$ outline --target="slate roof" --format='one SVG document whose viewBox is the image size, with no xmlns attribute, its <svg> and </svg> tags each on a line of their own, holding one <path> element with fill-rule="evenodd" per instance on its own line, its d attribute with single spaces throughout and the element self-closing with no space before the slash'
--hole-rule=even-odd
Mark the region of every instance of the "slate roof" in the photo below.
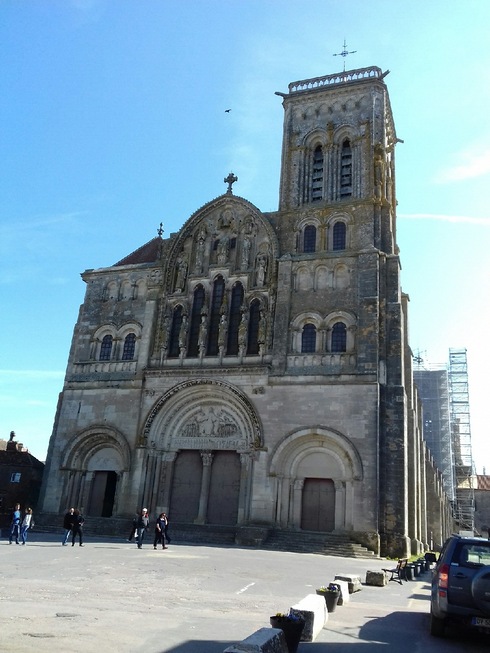
<svg viewBox="0 0 490 653">
<path fill-rule="evenodd" d="M 162 240 L 161 236 L 157 236 L 116 263 L 113 266 L 132 265 L 146 263 L 153 263 L 159 260 L 161 252 Z"/>
</svg>

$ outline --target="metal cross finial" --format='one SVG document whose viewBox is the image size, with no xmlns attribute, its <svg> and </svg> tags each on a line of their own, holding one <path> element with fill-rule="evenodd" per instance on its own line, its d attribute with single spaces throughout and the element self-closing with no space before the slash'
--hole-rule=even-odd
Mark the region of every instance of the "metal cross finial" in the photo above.
<svg viewBox="0 0 490 653">
<path fill-rule="evenodd" d="M 163 224 L 162 222 L 161 222 L 157 231 L 158 236 L 161 237 L 162 237 L 163 233 L 164 233 Z"/>
<path fill-rule="evenodd" d="M 345 73 L 345 57 L 349 54 L 355 53 L 358 51 L 347 51 L 347 46 L 345 38 L 344 39 L 343 48 L 342 52 L 333 54 L 333 56 L 342 56 L 344 60 L 343 70 Z"/>
<path fill-rule="evenodd" d="M 230 172 L 228 176 L 224 179 L 224 183 L 227 183 L 228 185 L 227 193 L 232 193 L 232 186 L 237 180 L 238 182 L 238 177 L 233 174 L 233 172 Z"/>
</svg>

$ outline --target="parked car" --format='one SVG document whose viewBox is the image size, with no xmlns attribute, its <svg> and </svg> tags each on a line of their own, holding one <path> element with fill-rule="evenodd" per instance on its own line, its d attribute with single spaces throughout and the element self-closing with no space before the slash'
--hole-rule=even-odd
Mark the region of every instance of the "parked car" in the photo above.
<svg viewBox="0 0 490 653">
<path fill-rule="evenodd" d="M 444 637 L 446 624 L 451 623 L 470 628 L 479 629 L 490 634 L 490 540 L 482 538 L 453 535 L 445 542 L 433 572 L 431 592 L 431 634 L 437 637 Z"/>
</svg>

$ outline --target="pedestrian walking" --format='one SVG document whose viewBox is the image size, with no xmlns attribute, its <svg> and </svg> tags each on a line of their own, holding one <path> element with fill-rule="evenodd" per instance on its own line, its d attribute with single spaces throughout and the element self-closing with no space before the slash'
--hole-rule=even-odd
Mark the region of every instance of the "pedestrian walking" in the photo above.
<svg viewBox="0 0 490 653">
<path fill-rule="evenodd" d="M 162 512 L 156 520 L 155 529 L 154 541 L 153 545 L 155 550 L 157 549 L 157 544 L 161 542 L 162 549 L 166 549 L 165 542 L 166 514 Z"/>
<path fill-rule="evenodd" d="M 74 514 L 75 510 L 74 508 L 70 508 L 70 510 L 65 514 L 63 523 L 63 527 L 65 530 L 64 536 L 62 542 L 62 544 L 64 547 L 67 543 L 69 536 L 72 534 L 73 524 L 75 520 Z"/>
<path fill-rule="evenodd" d="M 74 547 L 77 534 L 79 538 L 79 546 L 83 546 L 83 529 L 82 529 L 84 522 L 84 518 L 81 512 L 77 509 L 75 509 L 74 514 L 74 518 L 72 530 L 72 545 Z"/>
<path fill-rule="evenodd" d="M 165 521 L 164 535 L 166 544 L 170 544 L 171 540 L 168 534 L 169 522 L 168 515 L 165 513 L 163 513 Z"/>
<path fill-rule="evenodd" d="M 127 539 L 128 542 L 131 542 L 136 533 L 138 520 L 139 518 L 139 514 L 137 511 L 134 516 L 132 522 L 132 527 L 128 538 Z"/>
<path fill-rule="evenodd" d="M 20 534 L 22 542 L 22 545 L 25 545 L 27 540 L 27 533 L 29 529 L 33 527 L 34 524 L 33 519 L 33 512 L 31 508 L 26 508 L 23 520 L 22 519 Z"/>
<path fill-rule="evenodd" d="M 137 535 L 137 545 L 138 549 L 141 549 L 145 534 L 148 529 L 149 525 L 149 521 L 148 512 L 146 508 L 144 508 L 138 518 L 136 531 Z"/>
<path fill-rule="evenodd" d="M 21 521 L 22 516 L 21 515 L 20 504 L 17 503 L 11 516 L 10 532 L 9 539 L 9 544 L 11 544 L 14 537 L 15 539 L 15 543 L 19 544 L 20 527 Z"/>
</svg>

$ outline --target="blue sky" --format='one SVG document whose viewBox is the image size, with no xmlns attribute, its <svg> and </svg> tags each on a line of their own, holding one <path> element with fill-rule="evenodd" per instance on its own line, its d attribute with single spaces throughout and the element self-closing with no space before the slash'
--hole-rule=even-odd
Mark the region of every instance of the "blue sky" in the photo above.
<svg viewBox="0 0 490 653">
<path fill-rule="evenodd" d="M 40 460 L 45 458 L 77 313 L 84 296 L 83 269 L 109 266 L 155 236 L 161 221 L 167 234 L 178 230 L 194 211 L 227 189 L 222 180 L 231 170 L 240 178 L 233 191 L 266 211 L 277 210 L 283 110 L 275 91 L 287 92 L 288 82 L 342 71 L 343 41 L 355 53 L 346 58 L 346 69 L 375 65 L 392 72 L 386 77 L 400 143 L 397 149 L 398 244 L 401 253 L 403 290 L 410 295 L 410 342 L 428 363 L 446 363 L 450 347 L 467 349 L 473 449 L 477 472 L 490 471 L 490 447 L 485 409 L 490 357 L 487 343 L 490 225 L 487 192 L 490 180 L 490 55 L 487 44 L 490 21 L 490 4 L 485 0 L 392 1 L 280 0 L 0 0 L 0 182 L 0 288 L 3 323 L 0 358 L 0 437 L 7 439 L 11 430 Z"/>
</svg>

